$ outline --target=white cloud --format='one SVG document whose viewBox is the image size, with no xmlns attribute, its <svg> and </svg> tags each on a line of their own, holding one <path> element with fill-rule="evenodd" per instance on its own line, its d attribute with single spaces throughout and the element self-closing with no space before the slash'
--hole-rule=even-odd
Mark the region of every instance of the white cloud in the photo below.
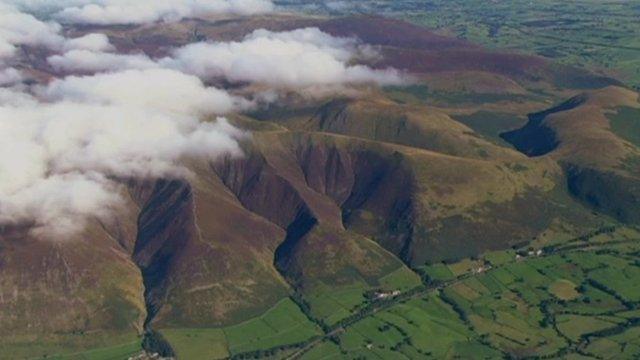
<svg viewBox="0 0 640 360">
<path fill-rule="evenodd" d="M 109 208 L 116 206 L 120 200 L 115 190 L 118 186 L 113 178 L 184 176 L 187 171 L 179 164 L 184 157 L 206 157 L 212 159 L 223 153 L 241 154 L 237 140 L 245 134 L 231 125 L 223 118 L 210 122 L 201 120 L 210 114 L 231 111 L 242 102 L 220 90 L 206 87 L 195 77 L 164 69 L 145 70 L 130 70 L 125 72 L 83 77 L 71 77 L 55 81 L 37 91 L 39 100 L 26 94 L 5 89 L 0 92 L 0 223 L 34 223 L 35 234 L 49 233 L 58 236 L 81 229 L 86 219 L 94 217 L 103 218 L 110 214 Z"/>
<path fill-rule="evenodd" d="M 337 38 L 323 32 L 316 28 L 308 28 L 285 32 L 272 32 L 265 30 L 258 30 L 250 34 L 240 42 L 194 43 L 173 51 L 173 57 L 161 60 L 162 65 L 198 75 L 203 78 L 223 78 L 235 82 L 252 82 L 265 84 L 276 87 L 303 88 L 312 86 L 367 83 L 390 84 L 397 84 L 403 81 L 401 74 L 392 69 L 378 70 L 362 65 L 351 65 L 350 61 L 362 56 L 371 56 L 371 48 L 364 46 L 360 47 L 354 39 Z"/>
<path fill-rule="evenodd" d="M 0 106 L 6 105 L 7 106 L 20 106 L 24 107 L 29 106 L 33 106 L 37 104 L 34 98 L 30 95 L 22 92 L 14 88 L 0 88 Z"/>
<path fill-rule="evenodd" d="M 152 59 L 143 54 L 121 54 L 82 50 L 73 50 L 60 55 L 52 55 L 47 61 L 56 69 L 71 72 L 96 72 L 134 69 L 171 68 L 206 79 L 222 79 L 233 82 L 244 83 L 257 83 L 280 89 L 284 88 L 298 90 L 322 87 L 326 89 L 351 84 L 373 83 L 378 84 L 399 84 L 406 80 L 398 71 L 391 69 L 374 69 L 364 65 L 353 64 L 354 60 L 370 59 L 378 54 L 369 46 L 361 44 L 354 38 L 335 37 L 316 28 L 306 28 L 284 32 L 273 32 L 262 29 L 254 31 L 239 42 L 206 42 L 190 44 L 174 50 L 171 56 L 161 59 Z"/>
<path fill-rule="evenodd" d="M 248 15 L 273 11 L 274 7 L 270 0 L 138 0 L 134 1 L 126 0 L 102 0 L 98 1 L 84 2 L 75 6 L 69 6 L 62 9 L 53 16 L 62 22 L 72 23 L 109 24 L 136 24 L 153 22 L 158 20 L 173 21 L 188 17 L 211 13 L 216 14 L 235 14 Z"/>
<path fill-rule="evenodd" d="M 92 0 L 2 0 L 3 4 L 17 8 L 24 12 L 42 15 L 48 15 L 62 10 L 68 7 L 85 5 L 92 2 Z"/>
<path fill-rule="evenodd" d="M 353 6 L 353 5 L 345 1 L 326 1 L 324 5 L 329 9 L 333 11 L 341 11 L 339 12 L 350 10 Z"/>
<path fill-rule="evenodd" d="M 61 26 L 54 22 L 46 22 L 39 20 L 31 14 L 21 12 L 10 6 L 0 2 L 0 59 L 14 56 L 17 45 L 45 46 L 52 48 L 58 48 L 64 43 L 64 38 L 59 33 Z"/>
<path fill-rule="evenodd" d="M 9 68 L 3 69 L 0 68 L 0 86 L 12 85 L 21 81 L 22 81 L 23 77 L 22 73 L 19 71 L 13 68 Z"/>
<path fill-rule="evenodd" d="M 1 59 L 10 57 L 14 55 L 16 50 L 15 46 L 1 37 L 0 38 L 0 61 Z"/>
<path fill-rule="evenodd" d="M 100 52 L 111 51 L 115 49 L 110 43 L 108 38 L 105 34 L 97 33 L 91 33 L 85 35 L 81 37 L 69 39 L 64 42 L 63 50 L 67 51 L 72 50 L 86 50 Z"/>
<path fill-rule="evenodd" d="M 112 71 L 124 69 L 146 69 L 158 67 L 155 62 L 144 54 L 120 54 L 86 50 L 72 50 L 60 55 L 52 55 L 47 60 L 52 67 L 58 71 L 75 72 L 95 72 Z"/>
<path fill-rule="evenodd" d="M 0 205 L 0 223 L 25 222 L 32 226 L 31 235 L 47 239 L 63 239 L 81 230 L 89 217 L 105 220 L 111 216 L 111 211 L 115 210 L 120 205 L 121 199 L 113 195 L 117 190 L 117 185 L 99 174 L 68 173 L 70 174 L 56 174 L 45 177 L 37 177 L 25 187 L 2 196 L 3 201 Z"/>
<path fill-rule="evenodd" d="M 152 61 L 143 55 L 128 55 L 109 53 L 115 49 L 106 35 L 98 33 L 91 33 L 78 38 L 66 39 L 63 44 L 62 49 L 64 53 L 60 55 L 52 55 L 47 60 L 55 70 L 73 72 L 77 71 L 86 72 L 90 72 L 111 71 L 121 69 L 143 69 L 155 66 Z"/>
<path fill-rule="evenodd" d="M 38 18 L 46 18 L 68 23 L 111 24 L 147 23 L 163 20 L 169 21 L 206 14 L 242 14 L 246 15 L 273 11 L 274 7 L 270 0 L 90 0 L 59 0 L 55 1 L 39 0 L 0 0 L 0 59 L 14 56 L 18 45 L 44 46 L 56 50 L 76 50 L 107 51 L 112 49 L 105 35 L 92 34 L 76 39 L 66 39 L 60 35 L 61 25 L 54 21 L 44 21 Z"/>
<path fill-rule="evenodd" d="M 131 105 L 143 108 L 150 108 L 168 113 L 184 114 L 196 116 L 211 113 L 225 113 L 248 106 L 245 100 L 230 95 L 225 91 L 210 87 L 205 87 L 197 77 L 184 74 L 174 70 L 164 69 L 150 69 L 148 70 L 129 70 L 121 72 L 101 74 L 81 77 L 73 76 L 60 80 L 55 80 L 41 90 L 39 94 L 49 101 L 73 101 L 85 103 L 114 105 L 118 106 Z"/>
</svg>

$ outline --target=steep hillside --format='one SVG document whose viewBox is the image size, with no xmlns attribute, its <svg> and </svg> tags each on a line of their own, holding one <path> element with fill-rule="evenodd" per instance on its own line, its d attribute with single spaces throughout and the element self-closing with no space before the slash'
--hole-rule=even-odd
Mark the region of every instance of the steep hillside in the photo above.
<svg viewBox="0 0 640 360">
<path fill-rule="evenodd" d="M 141 209 L 134 259 L 141 269 L 145 285 L 145 295 L 149 312 L 148 322 L 156 326 L 217 326 L 260 314 L 287 294 L 286 285 L 272 266 L 273 253 L 284 235 L 281 229 L 242 208 L 234 198 L 213 178 L 205 174 L 196 181 L 188 183 L 183 181 L 161 181 L 134 187 Z"/>
<path fill-rule="evenodd" d="M 61 238 L 54 241 L 32 233 L 29 226 L 5 227 L 0 233 L 0 332 L 3 338 L 0 347 L 6 349 L 0 356 L 6 356 L 9 352 L 17 358 L 50 354 L 51 347 L 71 351 L 105 346 L 125 338 L 134 339 L 142 333 L 146 313 L 143 280 L 131 256 L 135 242 L 137 209 L 129 202 L 130 207 L 121 211 L 110 223 L 90 222 L 84 231 L 70 238 Z"/>
<path fill-rule="evenodd" d="M 529 121 L 523 128 L 504 133 L 502 136 L 519 150 L 530 156 L 546 156 L 559 162 L 566 172 L 568 189 L 576 197 L 594 208 L 626 222 L 639 223 L 638 212 L 640 182 L 640 168 L 638 164 L 640 149 L 632 143 L 613 132 L 608 116 L 626 108 L 640 108 L 637 93 L 618 87 L 608 87 L 603 89 L 580 94 L 553 108 L 529 116 Z"/>
</svg>

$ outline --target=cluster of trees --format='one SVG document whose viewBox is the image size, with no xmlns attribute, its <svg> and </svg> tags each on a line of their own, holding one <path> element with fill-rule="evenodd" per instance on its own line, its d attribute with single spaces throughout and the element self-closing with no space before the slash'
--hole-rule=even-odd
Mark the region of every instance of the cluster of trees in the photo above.
<svg viewBox="0 0 640 360">
<path fill-rule="evenodd" d="M 640 326 L 640 318 L 634 318 L 628 319 L 628 320 L 613 327 L 581 335 L 581 339 L 589 343 L 591 338 L 597 338 L 614 336 L 624 332 L 631 327 L 635 327 Z"/>
<path fill-rule="evenodd" d="M 321 328 L 325 334 L 331 331 L 331 327 L 327 325 L 324 321 L 315 317 L 312 313 L 310 304 L 306 301 L 301 293 L 296 291 L 289 297 L 293 302 L 297 304 L 302 313 L 311 321 Z"/>
<path fill-rule="evenodd" d="M 539 321 L 539 325 L 543 328 L 547 328 L 551 325 L 555 325 L 555 318 L 551 313 L 549 307 L 553 302 L 553 300 L 547 299 L 548 300 L 543 300 L 540 304 L 540 309 L 543 315 L 543 318 Z"/>
<path fill-rule="evenodd" d="M 158 332 L 153 330 L 147 330 L 144 334 L 142 344 L 143 349 L 148 353 L 154 353 L 159 355 L 164 358 L 171 358 L 175 357 L 175 353 L 169 342 Z"/>
<path fill-rule="evenodd" d="M 592 279 L 588 279 L 587 282 L 592 286 L 612 296 L 622 303 L 628 310 L 632 310 L 636 308 L 638 304 L 632 302 L 624 298 L 612 289 L 601 283 L 597 281 Z"/>
<path fill-rule="evenodd" d="M 301 349 L 305 347 L 314 341 L 318 340 L 320 337 L 314 337 L 305 341 L 291 344 L 282 345 L 267 349 L 261 349 L 249 352 L 241 353 L 234 355 L 229 358 L 232 360 L 259 359 L 272 357 L 276 355 L 281 352 L 293 350 Z"/>
<path fill-rule="evenodd" d="M 441 291 L 439 295 L 442 301 L 451 306 L 453 311 L 457 313 L 459 317 L 463 322 L 468 323 L 468 317 L 466 313 L 462 308 L 455 300 L 450 297 L 443 291 Z"/>
<path fill-rule="evenodd" d="M 437 280 L 431 277 L 427 272 L 420 268 L 413 269 L 413 271 L 417 273 L 420 277 L 423 284 L 428 287 L 437 287 L 443 285 L 443 281 Z"/>
<path fill-rule="evenodd" d="M 390 347 L 390 350 L 395 351 L 399 351 L 403 345 L 412 346 L 413 344 L 411 338 L 408 336 L 404 336 L 402 341 L 401 341 Z"/>
<path fill-rule="evenodd" d="M 586 242 L 599 235 L 613 233 L 617 230 L 617 226 L 606 226 L 576 237 L 567 241 L 567 243 Z M 571 250 L 571 249 L 583 247 L 585 245 L 570 245 L 566 246 L 556 245 L 551 245 L 543 248 L 544 253 L 553 253 L 559 250 L 560 246 L 562 250 Z"/>
</svg>

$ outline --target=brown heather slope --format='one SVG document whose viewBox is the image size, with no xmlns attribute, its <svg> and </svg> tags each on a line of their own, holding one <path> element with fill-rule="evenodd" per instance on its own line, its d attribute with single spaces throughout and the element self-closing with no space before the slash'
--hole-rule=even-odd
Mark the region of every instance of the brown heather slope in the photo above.
<svg viewBox="0 0 640 360">
<path fill-rule="evenodd" d="M 153 191 L 135 189 L 143 209 L 139 218 L 139 231 L 134 258 L 141 268 L 145 282 L 147 303 L 151 315 L 148 320 L 155 326 L 219 326 L 243 320 L 260 314 L 287 295 L 287 285 L 273 267 L 273 253 L 284 236 L 284 232 L 280 228 L 243 208 L 216 178 L 212 178 L 206 164 L 194 163 L 192 167 L 200 175 L 192 181 L 157 181 L 152 186 Z"/>
<path fill-rule="evenodd" d="M 103 346 L 101 334 L 138 334 L 142 332 L 146 312 L 144 304 L 142 278 L 131 256 L 135 239 L 135 207 L 130 201 L 128 209 L 119 209 L 118 215 L 108 223 L 90 221 L 85 230 L 71 238 L 43 239 L 30 235 L 28 226 L 2 229 L 0 233 L 0 322 L 1 348 L 3 343 L 15 345 L 15 357 L 31 352 L 30 344 L 66 343 L 70 349 Z"/>
<path fill-rule="evenodd" d="M 517 148 L 529 156 L 544 156 L 558 161 L 566 171 L 568 189 L 574 196 L 593 207 L 622 221 L 633 223 L 640 223 L 640 149 L 612 132 L 607 114 L 614 113 L 623 107 L 640 108 L 637 93 L 618 87 L 609 87 L 582 93 L 551 109 L 530 115 L 529 121 L 524 127 L 502 134 L 503 138 L 512 143 Z"/>
</svg>

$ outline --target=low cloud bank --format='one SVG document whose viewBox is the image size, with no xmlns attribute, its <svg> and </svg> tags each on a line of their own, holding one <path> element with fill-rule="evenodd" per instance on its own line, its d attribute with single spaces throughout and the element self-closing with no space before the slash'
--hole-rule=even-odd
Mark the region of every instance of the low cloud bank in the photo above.
<svg viewBox="0 0 640 360">
<path fill-rule="evenodd" d="M 19 82 L 23 80 L 23 76 L 21 72 L 19 70 L 12 68 L 7 68 L 3 69 L 0 69 L 0 86 L 11 85 Z"/>
<path fill-rule="evenodd" d="M 351 65 L 351 61 L 360 57 L 371 57 L 374 52 L 371 48 L 358 44 L 355 39 L 334 37 L 314 27 L 285 32 L 273 32 L 265 30 L 257 30 L 247 36 L 240 42 L 197 43 L 188 45 L 174 51 L 173 57 L 161 60 L 162 65 L 173 68 L 205 78 L 222 78 L 234 82 L 248 82 L 265 84 L 275 87 L 300 88 L 323 85 L 374 83 L 385 85 L 402 83 L 403 79 L 399 72 L 392 69 L 378 70 L 362 65 Z"/>
<path fill-rule="evenodd" d="M 139 24 L 160 21 L 177 21 L 183 18 L 209 14 L 228 14 L 249 15 L 274 11 L 274 4 L 269 0 L 59 0 L 55 1 L 47 0 L 6 0 L 4 1 L 28 12 L 43 13 L 62 23 L 111 25 L 118 24 Z"/>
<path fill-rule="evenodd" d="M 376 51 L 353 38 L 334 37 L 313 27 L 278 33 L 259 29 L 236 42 L 198 42 L 175 49 L 165 58 L 152 58 L 142 53 L 119 54 L 105 34 L 95 32 L 69 39 L 60 22 L 112 24 L 168 21 L 205 13 L 228 13 L 249 14 L 274 10 L 271 2 L 263 0 L 160 0 L 150 1 L 100 0 L 0 0 L 0 225 L 29 225 L 37 237 L 65 238 L 82 229 L 90 218 L 107 219 L 121 203 L 122 179 L 188 176 L 188 171 L 181 164 L 185 158 L 200 157 L 214 159 L 223 154 L 241 155 L 239 141 L 248 135 L 231 125 L 222 115 L 254 107 L 254 102 L 225 90 L 206 85 L 219 81 L 238 84 L 239 92 L 260 102 L 277 101 L 279 91 L 332 92 L 360 84 L 400 84 L 405 77 L 394 69 L 376 69 L 357 63 L 376 56 Z M 51 67 L 31 69 L 33 56 L 48 56 L 46 60 Z"/>
<path fill-rule="evenodd" d="M 82 50 L 99 52 L 110 51 L 114 50 L 114 47 L 111 45 L 107 36 L 103 34 L 97 33 L 92 33 L 76 38 L 66 40 L 63 46 L 63 50 L 67 51 L 74 50 Z"/>
<path fill-rule="evenodd" d="M 101 51 L 73 50 L 60 55 L 51 56 L 48 61 L 55 69 L 68 72 L 97 72 L 130 69 L 168 68 L 195 75 L 206 80 L 220 79 L 234 83 L 256 83 L 280 89 L 303 89 L 313 87 L 373 83 L 381 85 L 397 85 L 406 81 L 405 77 L 395 69 L 374 69 L 368 66 L 353 64 L 354 60 L 367 59 L 377 56 L 376 51 L 352 38 L 334 37 L 315 28 L 305 28 L 283 32 L 273 32 L 265 30 L 257 30 L 246 36 L 242 41 L 232 42 L 202 42 L 190 44 L 174 50 L 171 56 L 160 59 L 153 59 L 143 54 L 118 54 Z"/>
<path fill-rule="evenodd" d="M 211 122 L 200 120 L 207 115 L 235 110 L 245 105 L 243 100 L 234 97 L 221 90 L 205 87 L 198 78 L 172 70 L 154 69 L 60 79 L 36 90 L 36 95 L 4 90 L 4 96 L 0 96 L 0 200 L 0 224 L 33 223 L 35 234 L 60 237 L 81 229 L 88 218 L 103 218 L 109 215 L 109 208 L 117 207 L 121 200 L 118 195 L 116 178 L 186 176 L 186 171 L 180 164 L 181 158 L 198 156 L 212 159 L 223 153 L 241 154 L 237 140 L 245 135 L 221 117 Z"/>
<path fill-rule="evenodd" d="M 103 34 L 88 34 L 78 38 L 68 39 L 61 35 L 62 26 L 56 22 L 50 21 L 43 21 L 28 13 L 22 12 L 13 6 L 7 4 L 0 1 L 0 64 L 5 61 L 17 55 L 18 46 L 44 47 L 54 51 L 84 50 L 97 51 L 108 51 L 113 49 L 109 42 L 108 37 Z"/>
<path fill-rule="evenodd" d="M 70 73 L 77 72 L 89 72 L 93 73 L 126 69 L 144 69 L 157 68 L 158 66 L 154 61 L 145 55 L 141 54 L 119 54 L 87 50 L 72 50 L 60 55 L 52 55 L 47 60 L 52 67 L 56 70 Z"/>
<path fill-rule="evenodd" d="M 60 48 L 65 40 L 59 33 L 61 29 L 60 25 L 54 22 L 48 22 L 42 21 L 30 14 L 21 12 L 11 6 L 0 1 L 0 61 L 11 57 L 15 55 L 17 51 L 17 46 L 22 45 L 38 46 L 39 45 L 51 48 Z"/>
</svg>

